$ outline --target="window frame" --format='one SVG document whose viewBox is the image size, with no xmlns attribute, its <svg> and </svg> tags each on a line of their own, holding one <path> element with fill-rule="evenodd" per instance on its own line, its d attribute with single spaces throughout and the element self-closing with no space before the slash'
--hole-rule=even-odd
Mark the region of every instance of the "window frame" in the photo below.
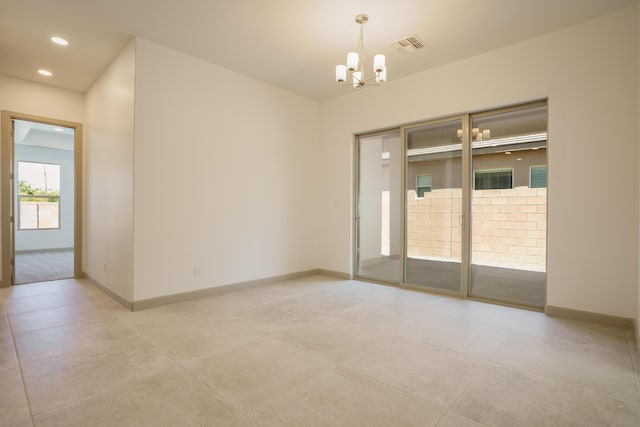
<svg viewBox="0 0 640 427">
<path fill-rule="evenodd" d="M 36 231 L 59 230 L 61 229 L 61 212 L 62 192 L 60 188 L 58 196 L 42 195 L 21 195 L 19 191 L 20 173 L 20 163 L 38 164 L 56 166 L 59 168 L 59 186 L 62 187 L 62 164 L 58 163 L 44 162 L 24 160 L 16 160 L 17 177 L 16 181 L 17 187 L 16 186 L 17 209 L 17 231 L 24 232 Z M 22 212 L 21 199 L 23 198 L 43 199 L 44 200 L 53 198 L 57 198 L 57 215 L 58 219 L 57 223 L 57 227 L 45 227 L 23 228 L 22 221 Z"/>
<path fill-rule="evenodd" d="M 416 197 L 420 198 L 424 198 L 424 193 L 433 191 L 432 190 L 432 185 L 433 187 L 432 178 L 432 174 L 416 174 L 416 187 L 415 185 L 416 191 Z M 424 176 L 428 176 L 430 182 L 428 186 L 419 184 L 419 178 L 422 177 L 426 177 Z M 428 190 L 423 192 L 422 196 L 418 193 L 421 188 L 428 188 Z"/>
<path fill-rule="evenodd" d="M 487 169 L 475 170 L 473 171 L 472 188 L 474 190 L 493 190 L 510 189 L 514 189 L 515 177 L 515 172 L 513 167 L 511 168 L 499 168 Z M 506 172 L 511 172 L 511 186 L 508 188 L 492 188 L 476 189 L 476 178 L 478 173 Z"/>
<path fill-rule="evenodd" d="M 529 188 L 547 188 L 548 184 L 548 167 L 547 163 L 542 165 L 533 165 L 529 167 Z M 533 187 L 532 184 L 532 172 L 534 168 L 541 168 L 544 167 L 545 169 L 545 182 L 543 187 Z"/>
</svg>

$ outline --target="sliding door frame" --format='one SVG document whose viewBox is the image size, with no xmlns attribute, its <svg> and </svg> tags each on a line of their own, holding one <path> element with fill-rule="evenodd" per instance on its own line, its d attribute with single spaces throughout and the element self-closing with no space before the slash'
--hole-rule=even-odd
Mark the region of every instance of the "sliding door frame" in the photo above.
<svg viewBox="0 0 640 427">
<path fill-rule="evenodd" d="M 548 166 L 549 154 L 549 144 L 548 113 L 549 103 L 547 98 L 546 98 L 498 108 L 468 114 L 470 125 L 475 118 L 488 117 L 494 115 L 530 109 L 540 107 L 547 107 L 546 131 L 547 133 L 546 152 L 546 163 Z M 481 297 L 471 295 L 471 249 L 472 227 L 469 227 L 469 253 L 467 291 L 465 298 L 473 300 L 509 306 L 524 307 L 528 309 L 539 310 L 544 310 L 547 302 L 547 280 L 545 280 L 544 293 L 544 301 L 541 307 L 520 302 L 516 303 L 485 296 Z M 546 249 L 545 252 L 545 274 L 548 263 L 548 210 L 546 214 L 547 228 L 545 238 Z M 468 171 L 472 177 L 473 159 L 473 150 L 469 142 Z M 471 206 L 473 201 L 470 193 L 468 198 L 469 212 L 469 224 L 472 225 Z M 471 191 L 471 182 L 469 182 L 469 191 Z M 548 207 L 548 189 L 546 206 Z"/>
<path fill-rule="evenodd" d="M 401 127 L 402 152 L 403 156 L 403 187 L 402 191 L 403 215 L 402 233 L 403 241 L 403 264 L 402 287 L 420 290 L 427 290 L 431 292 L 464 297 L 468 297 L 468 290 L 470 274 L 470 240 L 471 236 L 470 223 L 470 188 L 469 190 L 471 172 L 470 151 L 470 114 L 460 114 L 408 124 Z M 461 157 L 462 193 L 461 208 L 462 212 L 461 225 L 461 258 L 459 291 L 453 291 L 431 287 L 414 283 L 406 282 L 408 250 L 406 243 L 408 239 L 408 207 L 406 201 L 406 196 L 409 185 L 406 174 L 408 158 L 407 159 L 408 143 L 406 136 L 407 131 L 416 128 L 450 122 L 457 120 L 461 120 L 462 135 L 461 139 L 462 149 Z"/>
<path fill-rule="evenodd" d="M 470 295 L 471 272 L 472 226 L 472 161 L 471 124 L 473 119 L 503 113 L 544 106 L 549 107 L 548 99 L 544 98 L 524 102 L 508 106 L 474 112 L 468 112 L 434 119 L 415 122 L 376 131 L 354 134 L 353 141 L 353 164 L 354 170 L 352 211 L 353 225 L 352 264 L 353 272 L 352 277 L 364 280 L 396 285 L 400 287 L 456 296 L 473 300 L 483 301 L 505 305 L 540 309 L 524 304 L 518 304 L 490 298 L 482 298 Z M 407 131 L 414 128 L 448 122 L 455 120 L 461 120 L 462 128 L 462 158 L 461 162 L 462 184 L 462 197 L 461 206 L 462 214 L 460 287 L 457 292 L 406 282 L 407 270 L 407 248 L 408 234 L 407 221 L 408 217 L 407 196 Z M 400 234 L 402 253 L 402 273 L 399 283 L 381 281 L 371 277 L 358 276 L 359 266 L 359 225 L 360 153 L 359 149 L 360 139 L 400 131 L 402 161 L 400 168 L 402 186 L 399 199 L 402 211 L 399 217 L 401 230 Z M 549 146 L 547 137 L 547 163 L 548 165 Z M 547 134 L 548 132 L 548 117 L 547 119 Z M 548 243 L 548 228 L 547 230 L 547 245 Z M 545 284 L 545 296 L 547 291 Z"/>
<path fill-rule="evenodd" d="M 360 142 L 362 139 L 394 133 L 400 133 L 400 138 L 402 142 L 403 135 L 399 126 L 385 129 L 353 135 L 353 162 L 354 170 L 352 212 L 353 221 L 352 224 L 353 231 L 352 236 L 353 242 L 352 246 L 353 250 L 352 263 L 353 272 L 352 277 L 362 280 L 378 282 L 397 286 L 401 284 L 403 277 L 399 277 L 397 282 L 391 282 L 377 279 L 372 277 L 362 276 L 358 274 L 360 267 L 360 206 L 360 185 L 361 181 L 360 170 Z M 404 231 L 404 208 L 399 212 L 400 224 L 400 229 Z M 406 239 L 403 232 L 401 230 L 400 237 L 400 243 L 404 255 Z M 401 188 L 397 190 L 400 191 L 400 207 L 405 206 L 405 195 Z M 405 172 L 404 162 L 400 162 L 400 174 L 403 176 Z M 401 143 L 400 152 L 400 156 L 405 156 L 405 149 Z M 390 210 L 395 207 L 390 205 Z"/>
</svg>

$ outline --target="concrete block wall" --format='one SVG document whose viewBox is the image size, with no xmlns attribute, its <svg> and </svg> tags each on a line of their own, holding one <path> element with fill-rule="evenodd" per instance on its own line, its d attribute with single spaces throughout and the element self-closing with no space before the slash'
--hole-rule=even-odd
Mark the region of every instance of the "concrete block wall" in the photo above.
<svg viewBox="0 0 640 427">
<path fill-rule="evenodd" d="M 513 189 L 501 190 L 474 190 L 472 210 L 472 263 L 477 264 L 537 271 L 546 271 L 546 238 L 547 228 L 546 213 L 547 205 L 546 188 L 517 187 Z M 422 198 L 418 198 L 414 190 L 409 190 L 407 196 L 408 214 L 407 223 L 408 253 L 409 257 L 434 259 L 457 260 L 461 259 L 461 189 L 439 189 L 428 193 Z"/>
<path fill-rule="evenodd" d="M 461 259 L 461 236 L 460 217 L 462 212 L 461 207 L 461 189 L 439 189 L 428 193 L 422 198 L 417 198 L 415 190 L 409 190 L 407 196 L 407 248 L 409 257 L 436 259 Z"/>
<path fill-rule="evenodd" d="M 545 271 L 546 262 L 547 206 L 547 188 L 538 188 L 518 187 L 514 189 L 498 190 L 473 190 L 472 221 L 472 264 L 490 265 L 537 271 Z"/>
</svg>

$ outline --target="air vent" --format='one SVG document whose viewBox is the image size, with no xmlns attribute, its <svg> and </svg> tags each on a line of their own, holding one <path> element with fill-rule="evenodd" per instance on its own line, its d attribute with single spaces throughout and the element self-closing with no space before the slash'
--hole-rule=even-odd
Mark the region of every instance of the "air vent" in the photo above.
<svg viewBox="0 0 640 427">
<path fill-rule="evenodd" d="M 423 48 L 427 46 L 418 36 L 414 34 L 414 35 L 408 37 L 397 42 L 392 44 L 399 52 L 404 53 L 411 53 Z"/>
</svg>

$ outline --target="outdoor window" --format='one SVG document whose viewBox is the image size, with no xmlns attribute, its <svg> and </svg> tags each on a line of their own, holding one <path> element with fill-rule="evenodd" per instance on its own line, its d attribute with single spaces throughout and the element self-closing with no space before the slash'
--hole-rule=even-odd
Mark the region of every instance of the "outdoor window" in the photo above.
<svg viewBox="0 0 640 427">
<path fill-rule="evenodd" d="M 18 224 L 19 230 L 59 229 L 60 225 L 59 217 L 60 191 L 60 165 L 54 164 L 25 162 L 18 161 L 18 196 L 19 218 Z"/>
<path fill-rule="evenodd" d="M 429 173 L 425 175 L 416 175 L 416 189 L 417 197 L 424 197 L 424 193 L 431 192 L 432 177 Z"/>
<path fill-rule="evenodd" d="M 530 188 L 547 188 L 547 165 L 542 165 L 540 166 L 534 166 L 530 167 Z"/>
<path fill-rule="evenodd" d="M 513 169 L 494 169 L 492 170 L 484 170 L 474 171 L 474 189 L 477 190 L 502 189 L 509 189 L 513 188 Z"/>
</svg>

